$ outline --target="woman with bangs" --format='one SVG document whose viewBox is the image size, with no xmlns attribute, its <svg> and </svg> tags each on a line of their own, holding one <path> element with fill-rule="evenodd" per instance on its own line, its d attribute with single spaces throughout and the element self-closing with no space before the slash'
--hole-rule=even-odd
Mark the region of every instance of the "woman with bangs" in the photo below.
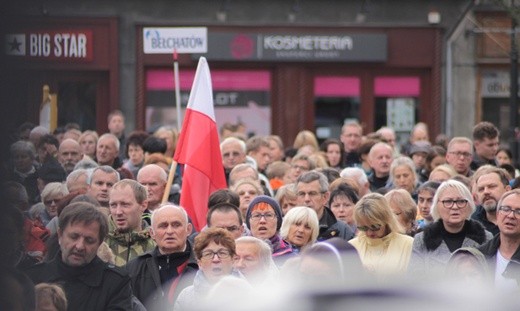
<svg viewBox="0 0 520 311">
<path fill-rule="evenodd" d="M 412 248 L 413 238 L 406 235 L 402 234 L 402 229 L 398 222 L 385 197 L 377 193 L 372 193 L 366 195 L 359 200 L 354 209 L 354 219 L 357 225 L 358 233 L 357 237 L 349 241 L 357 250 L 364 266 L 368 271 L 380 276 L 385 276 L 403 273 L 407 269 L 411 254 Z"/>
<path fill-rule="evenodd" d="M 305 206 L 299 206 L 293 208 L 287 212 L 283 219 L 280 232 L 282 239 L 290 243 L 295 253 L 298 253 L 307 247 L 315 243 L 319 233 L 319 221 L 316 212 L 312 209 Z"/>
</svg>

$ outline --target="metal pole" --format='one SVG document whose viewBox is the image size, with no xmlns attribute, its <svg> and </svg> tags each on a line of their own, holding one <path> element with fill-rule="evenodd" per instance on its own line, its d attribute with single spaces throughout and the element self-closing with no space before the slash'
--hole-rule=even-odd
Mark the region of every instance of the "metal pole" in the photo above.
<svg viewBox="0 0 520 311">
<path fill-rule="evenodd" d="M 510 88 L 510 126 L 511 132 L 510 145 L 510 149 L 512 153 L 514 164 L 518 159 L 518 143 L 516 137 L 516 133 L 515 129 L 518 125 L 518 107 L 517 103 L 518 99 L 518 52 L 516 38 L 516 32 L 517 22 L 514 15 L 512 15 L 511 26 L 511 57 Z M 512 10 L 516 9 L 515 8 L 515 2 L 516 1 L 512 0 Z"/>
<path fill-rule="evenodd" d="M 180 89 L 179 74 L 179 70 L 177 58 L 177 53 L 175 49 L 174 52 L 173 56 L 174 64 L 173 62 L 174 66 L 174 77 L 175 97 L 176 101 L 177 123 L 177 127 L 180 134 L 182 127 L 181 103 Z"/>
</svg>

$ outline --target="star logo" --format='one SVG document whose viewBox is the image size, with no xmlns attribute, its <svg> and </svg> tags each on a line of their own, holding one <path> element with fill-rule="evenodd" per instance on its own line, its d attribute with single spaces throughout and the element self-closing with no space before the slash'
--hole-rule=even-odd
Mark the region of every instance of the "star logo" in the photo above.
<svg viewBox="0 0 520 311">
<path fill-rule="evenodd" d="M 26 55 L 26 45 L 25 34 L 8 34 L 10 35 L 6 35 L 5 42 L 6 43 L 5 48 L 5 54 L 10 55 L 15 55 L 22 56 Z"/>
</svg>

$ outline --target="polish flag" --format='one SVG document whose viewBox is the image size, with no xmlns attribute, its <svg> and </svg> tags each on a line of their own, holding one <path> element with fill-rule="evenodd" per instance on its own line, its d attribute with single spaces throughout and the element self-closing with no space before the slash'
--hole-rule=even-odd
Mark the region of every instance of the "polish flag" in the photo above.
<svg viewBox="0 0 520 311">
<path fill-rule="evenodd" d="M 217 125 L 215 120 L 211 78 L 209 68 L 205 57 L 200 57 L 194 80 L 190 94 L 184 121 L 174 157 L 175 161 L 184 165 L 180 203 L 185 209 L 190 217 L 195 228 L 199 232 L 206 224 L 206 219 L 208 199 L 211 193 L 219 189 L 227 188 L 222 161 Z"/>
</svg>

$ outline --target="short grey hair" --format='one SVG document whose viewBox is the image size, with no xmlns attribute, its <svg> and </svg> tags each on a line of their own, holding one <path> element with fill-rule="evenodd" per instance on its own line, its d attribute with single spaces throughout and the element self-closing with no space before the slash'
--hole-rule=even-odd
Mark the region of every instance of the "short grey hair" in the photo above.
<svg viewBox="0 0 520 311">
<path fill-rule="evenodd" d="M 96 171 L 100 170 L 108 174 L 115 174 L 117 179 L 116 181 L 117 183 L 120 179 L 120 176 L 118 172 L 115 169 L 108 165 L 101 165 L 103 166 L 99 166 L 92 170 L 88 178 L 88 184 L 91 185 L 92 181 L 92 177 L 95 173 Z"/>
<path fill-rule="evenodd" d="M 66 179 L 66 184 L 67 186 L 75 182 L 80 178 L 83 176 L 84 176 L 88 177 L 86 179 L 85 185 L 89 185 L 88 181 L 89 177 L 89 171 L 86 169 L 78 169 L 76 170 L 75 170 L 70 173 L 69 174 Z"/>
<path fill-rule="evenodd" d="M 317 180 L 319 181 L 320 189 L 321 192 L 324 193 L 328 191 L 329 184 L 326 176 L 322 173 L 315 171 L 308 171 L 299 176 L 296 183 L 296 187 L 301 183 L 310 183 Z"/>
<path fill-rule="evenodd" d="M 248 244 L 246 243 L 252 244 L 256 246 L 259 252 L 260 261 L 262 262 L 264 269 L 268 269 L 275 265 L 272 256 L 272 250 L 270 246 L 264 241 L 255 237 L 251 236 L 244 236 L 235 240 L 236 245 L 241 244 Z"/>
<path fill-rule="evenodd" d="M 365 185 L 369 182 L 366 174 L 363 169 L 362 169 L 358 167 L 348 167 L 343 169 L 340 173 L 340 177 L 345 178 L 351 178 L 357 181 L 357 182 L 360 186 L 364 186 Z"/>
<path fill-rule="evenodd" d="M 82 169 L 86 169 L 86 170 L 90 169 L 94 169 L 100 166 L 99 165 L 99 164 L 91 159 L 82 159 L 75 165 L 74 170 Z"/>
<path fill-rule="evenodd" d="M 47 198 L 51 196 L 60 195 L 64 196 L 69 194 L 68 188 L 67 188 L 65 184 L 58 182 L 52 182 L 50 183 L 46 184 L 41 193 L 41 198 L 43 203 Z"/>
<path fill-rule="evenodd" d="M 176 210 L 181 212 L 186 222 L 186 225 L 188 225 L 189 221 L 188 215 L 184 208 L 180 206 L 167 202 L 161 205 L 151 213 L 151 226 L 153 229 L 156 220 L 155 220 L 157 212 L 167 209 L 171 209 Z"/>
<path fill-rule="evenodd" d="M 471 209 L 470 213 L 468 213 L 467 219 L 470 219 L 471 215 L 472 215 L 476 208 L 473 198 L 470 191 L 467 186 L 460 182 L 456 180 L 451 179 L 442 183 L 437 190 L 434 196 L 431 209 L 431 214 L 434 220 L 436 221 L 440 219 L 440 215 L 437 206 L 440 201 L 440 198 L 446 189 L 451 188 L 457 190 L 460 196 L 461 196 L 468 201 L 468 204 Z"/>
<path fill-rule="evenodd" d="M 222 150 L 225 145 L 233 143 L 238 143 L 240 146 L 244 154 L 246 153 L 246 143 L 242 140 L 235 137 L 227 137 L 227 138 L 223 140 L 220 144 L 220 150 Z"/>
<path fill-rule="evenodd" d="M 14 143 L 10 146 L 10 153 L 11 157 L 13 157 L 15 153 L 23 153 L 27 154 L 34 160 L 36 157 L 36 150 L 34 146 L 31 142 L 22 140 L 21 140 Z"/>
<path fill-rule="evenodd" d="M 395 179 L 394 172 L 397 167 L 402 166 L 407 166 L 410 170 L 414 177 L 414 186 L 418 184 L 419 180 L 417 174 L 415 165 L 413 161 L 410 157 L 404 156 L 400 156 L 398 157 L 392 161 L 390 168 L 389 183 L 393 184 Z"/>
<path fill-rule="evenodd" d="M 106 133 L 102 135 L 101 135 L 98 140 L 97 143 L 98 145 L 100 141 L 106 138 L 109 138 L 113 140 L 115 144 L 117 150 L 119 151 L 120 149 L 120 142 L 118 138 L 114 135 L 110 133 Z"/>
</svg>

